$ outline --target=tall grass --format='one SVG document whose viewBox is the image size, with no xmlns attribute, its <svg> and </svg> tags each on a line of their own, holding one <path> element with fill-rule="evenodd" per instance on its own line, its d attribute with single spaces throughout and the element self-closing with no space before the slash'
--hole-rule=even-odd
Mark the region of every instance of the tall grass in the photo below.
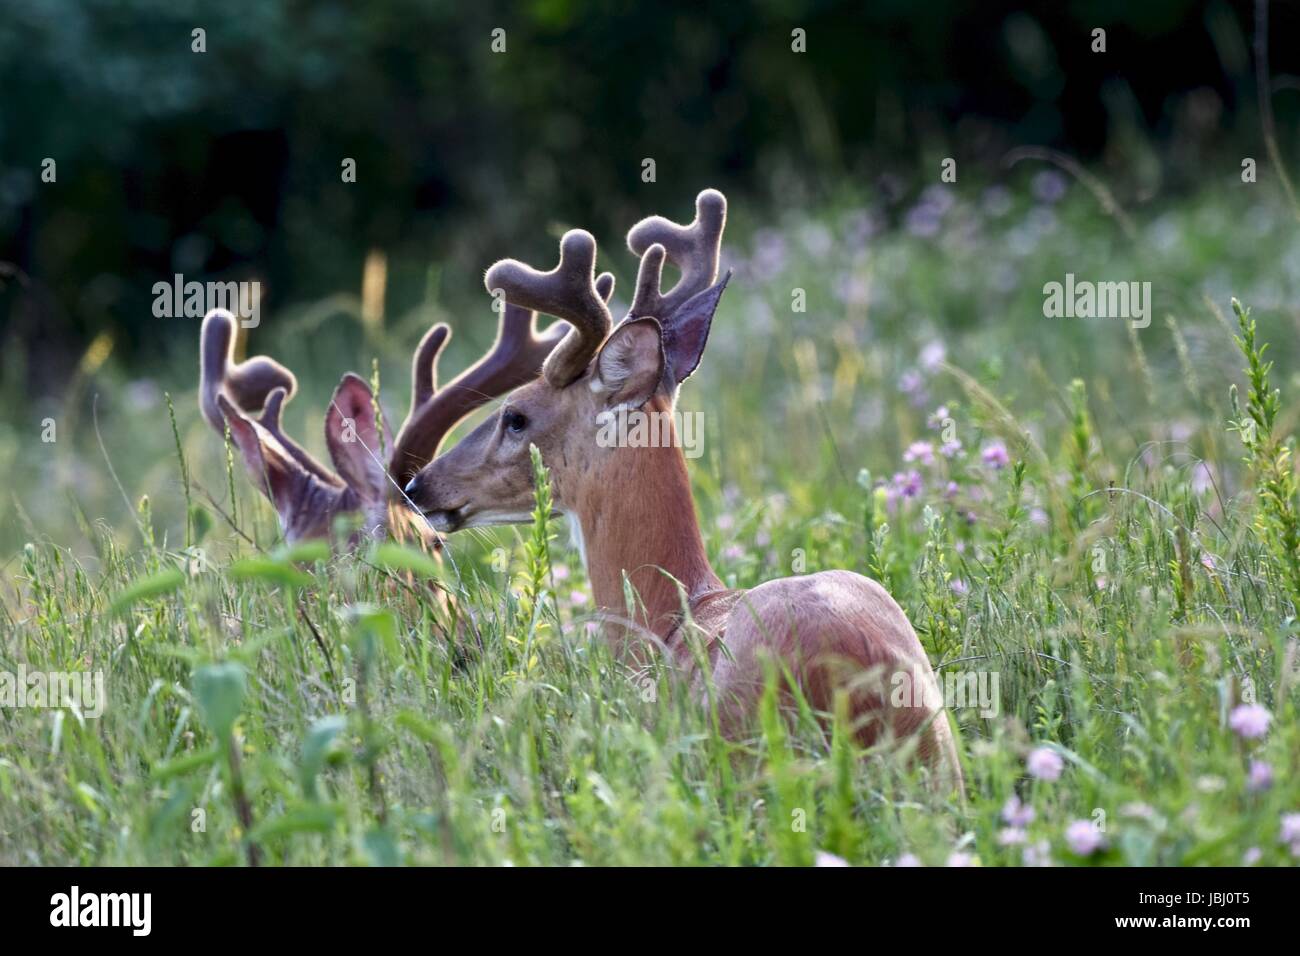
<svg viewBox="0 0 1300 956">
<path fill-rule="evenodd" d="M 128 496 L 127 512 L 85 420 L 42 449 L 19 414 L 0 434 L 17 492 L 2 521 L 6 552 L 0 671 L 104 671 L 109 705 L 98 719 L 69 708 L 0 707 L 0 863 L 139 864 L 809 864 L 830 853 L 852 863 L 1281 864 L 1295 860 L 1285 815 L 1300 812 L 1296 612 L 1300 580 L 1292 432 L 1297 418 L 1294 336 L 1297 246 L 1284 216 L 1265 203 L 1227 217 L 1214 197 L 1191 200 L 1134 226 L 1166 320 L 1130 336 L 1116 322 L 1044 320 L 1038 289 L 1065 273 L 1122 279 L 1113 225 L 1082 196 L 1056 206 L 1013 199 L 1010 211 L 977 194 L 949 196 L 940 237 L 863 225 L 875 209 L 798 215 L 731 236 L 736 298 L 723 304 L 704 363 L 682 400 L 706 413 L 706 455 L 690 465 L 712 559 L 729 585 L 842 566 L 883 580 L 908 612 L 941 676 L 997 679 L 992 708 L 954 707 L 970 799 L 937 801 L 907 767 L 882 754 L 861 754 L 836 724 L 781 714 L 770 695 L 750 739 L 728 742 L 666 667 L 630 672 L 589 636 L 590 600 L 580 563 L 541 502 L 530 527 L 454 538 L 442 563 L 389 544 L 352 554 L 282 546 L 271 512 L 197 416 L 185 358 L 158 384 L 177 396 L 172 427 L 122 398 L 148 389 L 101 372 L 104 445 Z M 288 427 L 310 437 L 332 372 L 363 362 L 300 332 L 303 315 L 283 315 L 278 353 L 305 382 Z M 423 302 L 374 346 L 380 363 L 393 366 L 438 306 Z M 1259 326 L 1240 309 L 1235 330 L 1214 314 L 1224 285 L 1258 298 Z M 1061 776 L 1029 772 L 1041 747 L 1063 759 Z M 792 287 L 808 290 L 809 312 L 790 312 Z M 1264 339 L 1279 348 L 1277 369 L 1264 360 Z"/>
</svg>

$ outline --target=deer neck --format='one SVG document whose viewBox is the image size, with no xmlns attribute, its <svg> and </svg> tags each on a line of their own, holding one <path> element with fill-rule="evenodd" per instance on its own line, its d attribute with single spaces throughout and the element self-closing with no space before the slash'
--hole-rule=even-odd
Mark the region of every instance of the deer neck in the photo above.
<svg viewBox="0 0 1300 956">
<path fill-rule="evenodd" d="M 601 469 L 595 470 L 577 497 L 573 513 L 581 533 L 583 550 L 596 608 L 620 618 L 631 617 L 632 622 L 665 639 L 681 617 L 682 603 L 679 581 L 689 601 L 723 586 L 708 562 L 693 502 L 685 460 L 676 438 L 675 425 L 669 447 L 615 448 Z M 636 593 L 637 607 L 629 610 L 624 593 L 624 572 Z M 647 411 L 670 411 L 657 400 L 645 406 Z"/>
</svg>

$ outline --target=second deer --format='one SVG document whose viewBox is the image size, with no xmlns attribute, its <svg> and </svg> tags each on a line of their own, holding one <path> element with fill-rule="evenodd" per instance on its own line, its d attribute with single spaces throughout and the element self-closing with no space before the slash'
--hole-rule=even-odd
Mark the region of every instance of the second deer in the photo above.
<svg viewBox="0 0 1300 956">
<path fill-rule="evenodd" d="M 628 233 L 628 246 L 641 261 L 633 302 L 623 322 L 612 328 L 608 283 L 595 278 L 596 243 L 588 232 L 573 229 L 561 239 L 559 266 L 545 274 L 512 259 L 496 263 L 486 274 L 486 287 L 516 307 L 562 318 L 572 327 L 543 363 L 541 377 L 511 392 L 497 413 L 412 478 L 405 491 L 439 531 L 529 521 L 535 498 L 529 445 L 537 445 L 552 477 L 554 508 L 572 519 L 580 539 L 596 606 L 622 623 L 610 630 L 622 655 L 641 661 L 651 647 L 663 648 L 703 691 L 711 684 L 725 734 L 738 737 L 751 727 L 771 664 L 793 675 L 806 699 L 821 713 L 833 713 L 840 690 L 861 743 L 909 743 L 941 787 L 963 788 L 957 751 L 928 658 L 902 609 L 879 583 L 848 570 L 836 570 L 776 579 L 747 590 L 727 589 L 708 563 L 683 456 L 676 440 L 639 447 L 610 447 L 597 436 L 610 415 L 640 409 L 670 423 L 680 384 L 697 369 L 726 280 L 716 281 L 727 204 L 721 193 L 708 189 L 697 197 L 695 222 L 684 227 L 659 217 L 644 219 Z M 926 685 L 912 688 L 906 706 L 894 706 L 888 689 L 898 674 Z M 680 280 L 668 293 L 660 290 L 665 259 L 680 269 Z M 636 595 L 632 607 L 626 603 L 625 581 Z"/>
</svg>

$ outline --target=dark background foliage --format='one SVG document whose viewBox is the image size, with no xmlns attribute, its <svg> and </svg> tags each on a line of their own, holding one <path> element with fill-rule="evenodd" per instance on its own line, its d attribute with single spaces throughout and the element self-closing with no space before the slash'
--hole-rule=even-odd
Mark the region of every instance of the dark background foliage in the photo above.
<svg viewBox="0 0 1300 956">
<path fill-rule="evenodd" d="M 574 223 L 612 237 L 649 210 L 684 216 L 683 200 L 705 184 L 775 202 L 849 187 L 869 196 L 934 180 L 942 156 L 989 179 L 1004 175 L 1002 160 L 1014 145 L 1049 145 L 1102 168 L 1129 202 L 1196 185 L 1207 151 L 1262 156 L 1251 56 L 1254 7 L 1215 0 L 1093 0 L 1086 2 L 760 0 L 712 5 L 682 2 L 630 5 L 587 0 L 545 0 L 507 5 L 397 0 L 370 3 L 282 0 L 222 4 L 182 0 L 7 0 L 0 24 L 0 263 L 0 333 L 12 358 L 58 370 L 97 332 L 109 330 L 124 353 L 145 358 L 192 328 L 178 322 L 161 329 L 150 311 L 152 284 L 179 271 L 190 279 L 259 277 L 270 309 L 358 288 L 365 253 L 380 247 L 391 257 L 389 303 L 418 301 L 436 281 L 441 296 L 473 295 L 483 266 L 502 254 L 548 260 L 556 229 Z M 1284 153 L 1294 144 L 1300 8 L 1285 2 L 1272 8 L 1271 73 Z M 44 157 L 58 160 L 58 183 L 39 181 Z M 791 29 L 807 30 L 807 54 L 791 52 Z M 357 183 L 340 182 L 343 157 L 357 161 Z M 1090 51 L 1094 27 L 1107 30 L 1107 53 Z M 205 28 L 207 53 L 190 52 L 193 28 Z M 495 27 L 506 29 L 507 53 L 489 49 Z M 657 183 L 642 183 L 641 162 L 656 159 Z"/>
</svg>

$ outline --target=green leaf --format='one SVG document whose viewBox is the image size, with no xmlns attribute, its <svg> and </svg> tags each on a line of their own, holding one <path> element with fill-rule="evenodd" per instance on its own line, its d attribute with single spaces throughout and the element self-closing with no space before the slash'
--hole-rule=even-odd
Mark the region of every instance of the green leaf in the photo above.
<svg viewBox="0 0 1300 956">
<path fill-rule="evenodd" d="M 135 582 L 122 591 L 112 603 L 110 607 L 110 614 L 118 613 L 141 601 L 160 596 L 175 590 L 185 581 L 185 575 L 179 568 L 169 568 L 148 576 Z"/>
<path fill-rule="evenodd" d="M 317 562 L 327 562 L 331 555 L 329 546 L 325 541 L 317 540 L 312 540 L 277 549 L 273 552 L 272 557 L 278 561 L 291 564 L 302 563 L 313 564 Z"/>
<path fill-rule="evenodd" d="M 304 741 L 300 761 L 300 777 L 304 794 L 310 799 L 314 800 L 318 798 L 317 778 L 329 755 L 336 739 L 347 727 L 347 718 L 342 715 L 331 715 L 317 719 L 309 729 Z"/>
<path fill-rule="evenodd" d="M 343 809 L 340 805 L 329 803 L 315 803 L 292 809 L 283 814 L 263 822 L 252 831 L 250 838 L 255 842 L 261 842 L 273 837 L 305 832 L 330 833 L 343 815 Z"/>
<path fill-rule="evenodd" d="M 349 640 L 363 654 L 371 654 L 377 645 L 387 654 L 394 655 L 400 652 L 400 646 L 397 639 L 397 619 L 393 612 L 387 609 L 364 603 L 358 603 L 347 608 L 347 614 L 352 623 L 352 627 Z"/>
<path fill-rule="evenodd" d="M 194 533 L 194 545 L 200 544 L 213 525 L 213 520 L 209 511 L 200 505 L 194 503 L 190 510 L 190 518 Z"/>
<path fill-rule="evenodd" d="M 150 774 L 150 779 L 154 781 L 162 781 L 188 772 L 194 769 L 212 764 L 220 757 L 219 749 L 213 748 L 197 753 L 188 755 L 155 765 Z"/>
<path fill-rule="evenodd" d="M 413 548 L 406 547 L 390 542 L 377 545 L 371 552 L 370 559 L 373 564 L 386 570 L 401 571 L 408 571 L 427 578 L 439 578 L 441 570 L 439 564 L 427 554 Z"/>
<path fill-rule="evenodd" d="M 311 585 L 315 579 L 310 575 L 301 571 L 287 563 L 264 557 L 250 557 L 234 562 L 229 569 L 229 575 L 236 580 L 264 580 L 290 587 L 305 587 Z"/>
<path fill-rule="evenodd" d="M 203 719 L 213 734 L 222 742 L 228 738 L 239 715 L 246 690 L 246 672 L 240 664 L 233 661 L 205 666 L 196 670 L 193 679 L 193 692 Z"/>
</svg>

